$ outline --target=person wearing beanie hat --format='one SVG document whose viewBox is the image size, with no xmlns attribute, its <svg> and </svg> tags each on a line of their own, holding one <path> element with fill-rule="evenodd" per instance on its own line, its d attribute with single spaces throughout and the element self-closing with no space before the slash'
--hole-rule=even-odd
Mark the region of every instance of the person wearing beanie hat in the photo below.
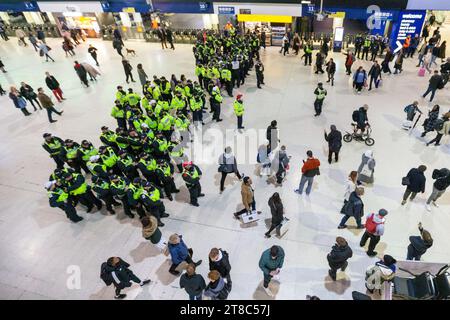
<svg viewBox="0 0 450 320">
<path fill-rule="evenodd" d="M 49 153 L 50 157 L 54 160 L 56 164 L 58 169 L 62 169 L 64 166 L 64 162 L 61 156 L 62 151 L 64 143 L 62 139 L 58 137 L 54 136 L 53 137 L 51 133 L 45 133 L 43 134 L 44 142 L 41 146 Z"/>
<path fill-rule="evenodd" d="M 244 129 L 243 125 L 242 124 L 243 120 L 244 108 L 243 103 L 243 99 L 242 101 L 243 96 L 242 94 L 238 94 L 235 101 L 234 100 L 233 108 L 234 106 L 234 111 L 237 117 L 237 129 L 239 130 Z"/>
<path fill-rule="evenodd" d="M 68 219 L 75 223 L 79 222 L 84 219 L 78 215 L 76 210 L 72 203 L 69 199 L 69 195 L 64 189 L 59 182 L 55 181 L 48 181 L 44 186 L 48 193 L 49 203 L 51 207 L 59 208 L 64 211 Z"/>
<path fill-rule="evenodd" d="M 386 209 L 380 209 L 377 214 L 371 213 L 366 217 L 365 230 L 360 242 L 360 246 L 364 247 L 368 239 L 370 239 L 369 246 L 368 245 L 367 255 L 371 257 L 376 256 L 378 252 L 374 251 L 377 244 L 380 240 L 380 238 L 384 233 L 385 216 L 389 213 Z"/>
<path fill-rule="evenodd" d="M 321 114 L 323 102 L 327 94 L 327 90 L 323 88 L 323 83 L 319 82 L 321 83 L 318 83 L 318 87 L 315 89 L 314 94 L 316 95 L 316 99 L 314 103 L 315 113 L 316 111 L 315 116 L 319 116 Z"/>
</svg>

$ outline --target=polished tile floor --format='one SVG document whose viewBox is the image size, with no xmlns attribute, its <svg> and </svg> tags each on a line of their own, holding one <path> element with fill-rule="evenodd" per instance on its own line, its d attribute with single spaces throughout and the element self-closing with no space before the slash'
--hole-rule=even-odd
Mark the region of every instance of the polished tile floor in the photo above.
<svg viewBox="0 0 450 320">
<path fill-rule="evenodd" d="M 244 124 L 247 129 L 265 129 L 272 119 L 278 119 L 282 142 L 292 156 L 291 169 L 282 188 L 276 188 L 255 175 L 256 146 L 249 147 L 247 164 L 240 165 L 240 170 L 253 177 L 258 209 L 263 211 L 261 221 L 250 227 L 243 226 L 231 216 L 240 206 L 240 183 L 234 178 L 228 178 L 226 191 L 219 196 L 219 178 L 216 164 L 203 164 L 202 184 L 207 197 L 201 199 L 199 209 L 186 204 L 188 194 L 179 176 L 176 181 L 183 189 L 173 203 L 166 202 L 167 211 L 171 214 L 162 230 L 165 237 L 175 232 L 183 234 L 185 240 L 194 250 L 194 259 L 204 259 L 197 271 L 206 277 L 208 252 L 213 247 L 220 247 L 229 251 L 232 267 L 233 289 L 229 299 L 268 299 L 261 288 L 262 278 L 258 263 L 261 252 L 275 243 L 285 248 L 286 258 L 280 282 L 270 284 L 278 299 L 304 299 L 307 294 L 317 295 L 323 299 L 351 299 L 351 291 L 364 289 L 364 270 L 377 259 L 369 258 L 358 244 L 362 232 L 355 229 L 337 230 L 347 173 L 358 168 L 362 153 L 369 148 L 357 142 L 343 145 L 340 163 L 328 165 L 323 130 L 333 123 L 342 131 L 350 130 L 351 112 L 366 102 L 370 107 L 369 116 L 376 142 L 372 148 L 377 162 L 374 186 L 366 188 L 364 199 L 366 211 L 375 211 L 382 207 L 388 210 L 386 232 L 377 248 L 379 255 L 389 253 L 400 260 L 405 258 L 409 235 L 417 234 L 417 224 L 420 220 L 436 241 L 423 258 L 424 262 L 449 262 L 450 192 L 446 193 L 439 201 L 440 206 L 428 214 L 423 206 L 432 188 L 431 171 L 436 168 L 448 167 L 450 150 L 447 136 L 440 147 L 426 147 L 418 129 L 409 133 L 401 129 L 404 106 L 418 98 L 422 110 L 426 112 L 431 105 L 419 97 L 427 87 L 428 78 L 418 78 L 414 60 L 405 60 L 403 74 L 384 76 L 383 88 L 357 95 L 353 92 L 350 79 L 344 74 L 343 54 L 334 53 L 338 68 L 335 87 L 325 86 L 328 92 L 321 117 L 313 117 L 314 88 L 317 82 L 326 80 L 325 76 L 313 74 L 311 68 L 302 66 L 299 57 L 279 55 L 277 48 L 268 48 L 260 53 L 265 66 L 266 85 L 263 90 L 257 90 L 254 71 L 240 91 L 244 94 L 246 109 Z M 45 62 L 30 48 L 19 47 L 14 37 L 11 42 L 0 42 L 0 56 L 9 73 L 0 75 L 0 84 L 6 89 L 25 80 L 34 87 L 45 86 L 44 73 L 49 70 L 60 82 L 67 100 L 57 106 L 65 111 L 56 124 L 49 124 L 44 110 L 25 118 L 5 95 L 0 100 L 0 299 L 110 299 L 114 296 L 112 287 L 106 288 L 99 277 L 100 264 L 111 256 L 120 256 L 131 264 L 134 271 L 141 277 L 149 277 L 154 281 L 144 289 L 134 286 L 128 290 L 128 299 L 187 299 L 185 292 L 179 289 L 178 279 L 168 273 L 169 261 L 141 237 L 140 221 L 102 213 L 88 214 L 79 206 L 79 213 L 86 219 L 78 224 L 71 224 L 60 210 L 50 208 L 43 185 L 55 165 L 41 146 L 43 132 L 50 132 L 64 139 L 70 138 L 76 141 L 88 139 L 98 146 L 101 125 L 115 126 L 115 122 L 109 115 L 114 99 L 115 87 L 119 84 L 126 85 L 120 58 L 113 50 L 110 42 L 90 40 L 99 50 L 101 77 L 87 89 L 82 87 L 72 67 L 73 58 L 65 58 L 58 40 L 48 39 L 56 62 Z M 194 61 L 190 45 L 178 45 L 175 51 L 161 50 L 160 45 L 128 41 L 125 46 L 136 50 L 138 56 L 130 58 L 133 66 L 141 62 L 148 75 L 165 75 L 168 79 L 172 73 L 194 78 Z M 289 232 L 281 239 L 264 239 L 265 220 L 271 216 L 266 200 L 276 191 L 280 193 L 291 222 Z M 339 273 L 336 283 L 328 277 L 326 256 L 338 235 L 345 237 L 355 252 L 346 273 Z M 421 164 L 428 165 L 426 193 L 404 207 L 400 205 L 403 188 L 400 182 L 409 169 Z M 310 197 L 301 197 L 292 192 L 299 183 L 301 162 L 309 148 L 322 162 L 321 175 L 317 177 Z M 232 99 L 226 98 L 223 104 L 223 123 L 207 124 L 206 128 L 234 129 L 237 123 L 232 110 Z M 221 142 L 210 136 L 203 141 L 208 148 L 204 160 L 216 161 L 218 151 L 213 148 Z M 450 107 L 450 92 L 448 88 L 438 92 L 435 100 L 446 112 Z M 76 59 L 83 61 L 87 58 L 87 42 L 76 49 Z M 81 272 L 79 287 L 73 280 L 73 270 Z M 357 61 L 356 66 L 361 64 L 369 69 L 370 63 Z M 139 91 L 137 82 L 132 87 Z"/>
</svg>

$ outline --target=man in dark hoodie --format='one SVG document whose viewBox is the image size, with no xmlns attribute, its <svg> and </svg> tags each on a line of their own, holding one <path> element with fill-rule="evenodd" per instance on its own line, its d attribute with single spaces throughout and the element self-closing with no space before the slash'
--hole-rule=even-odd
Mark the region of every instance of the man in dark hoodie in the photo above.
<svg viewBox="0 0 450 320">
<path fill-rule="evenodd" d="M 433 185 L 433 189 L 432 193 L 428 199 L 426 203 L 426 210 L 431 211 L 430 203 L 433 203 L 434 206 L 437 207 L 436 200 L 444 194 L 446 190 L 450 185 L 450 170 L 446 168 L 439 169 L 441 170 L 436 169 L 433 171 L 432 178 L 436 180 L 435 181 Z"/>
<path fill-rule="evenodd" d="M 330 125 L 330 131 L 329 135 L 325 130 L 324 135 L 325 139 L 328 143 L 329 148 L 328 159 L 328 163 L 331 164 L 332 160 L 332 156 L 334 152 L 335 157 L 335 161 L 338 162 L 339 154 L 340 149 L 342 145 L 342 135 L 340 131 L 338 131 L 335 125 Z"/>
<path fill-rule="evenodd" d="M 219 272 L 222 277 L 226 279 L 229 290 L 230 292 L 232 287 L 232 282 L 230 274 L 231 266 L 229 261 L 229 257 L 228 253 L 224 250 L 216 248 L 212 248 L 209 254 L 209 267 L 210 271 L 215 270 Z"/>
<path fill-rule="evenodd" d="M 330 268 L 328 272 L 333 281 L 336 281 L 336 274 L 338 269 L 342 269 L 340 270 L 344 272 L 348 265 L 347 260 L 352 257 L 353 253 L 346 240 L 341 237 L 336 237 L 336 244 L 332 248 L 331 252 L 327 256 L 327 258 Z"/>
<path fill-rule="evenodd" d="M 129 269 L 130 265 L 119 257 L 110 257 L 106 263 L 102 264 L 101 269 L 101 278 L 107 283 L 115 285 L 115 299 L 124 299 L 126 296 L 126 294 L 120 294 L 121 290 L 128 287 L 131 287 L 132 281 L 139 284 L 143 286 L 151 282 L 151 280 L 147 279 L 142 281 Z"/>
<path fill-rule="evenodd" d="M 427 168 L 425 165 L 421 165 L 417 168 L 412 168 L 408 173 L 406 177 L 408 178 L 406 182 L 407 182 L 406 189 L 401 204 L 403 205 L 407 202 L 408 198 L 412 201 L 419 192 L 424 193 L 425 189 L 426 178 L 424 174 Z"/>
<path fill-rule="evenodd" d="M 195 273 L 196 268 L 195 264 L 192 263 L 187 266 L 186 271 L 180 278 L 180 288 L 184 288 L 187 293 L 188 293 L 190 300 L 202 300 L 202 296 L 203 290 L 207 287 L 204 278 L 200 275 Z"/>
<path fill-rule="evenodd" d="M 415 260 L 420 261 L 421 256 L 426 253 L 427 249 L 429 249 L 433 244 L 433 240 L 430 233 L 426 230 L 424 230 L 421 223 L 419 223 L 418 228 L 420 232 L 421 236 L 410 236 L 409 239 L 410 243 L 407 249 L 407 260 Z"/>
</svg>

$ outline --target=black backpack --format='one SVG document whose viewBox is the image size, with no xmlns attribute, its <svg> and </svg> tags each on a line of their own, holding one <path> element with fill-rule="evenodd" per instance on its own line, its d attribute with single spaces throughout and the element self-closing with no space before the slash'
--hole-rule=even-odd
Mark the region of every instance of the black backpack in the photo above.
<svg viewBox="0 0 450 320">
<path fill-rule="evenodd" d="M 444 120 L 442 119 L 437 119 L 434 125 L 434 130 L 439 131 L 443 129 L 444 124 Z"/>
<path fill-rule="evenodd" d="M 359 120 L 359 110 L 355 110 L 354 112 L 353 110 L 352 116 L 352 120 L 356 122 L 360 121 Z"/>
<path fill-rule="evenodd" d="M 113 283 L 113 278 L 111 274 L 112 273 L 107 270 L 107 262 L 103 262 L 101 266 L 100 277 L 108 287 L 110 285 Z"/>
</svg>

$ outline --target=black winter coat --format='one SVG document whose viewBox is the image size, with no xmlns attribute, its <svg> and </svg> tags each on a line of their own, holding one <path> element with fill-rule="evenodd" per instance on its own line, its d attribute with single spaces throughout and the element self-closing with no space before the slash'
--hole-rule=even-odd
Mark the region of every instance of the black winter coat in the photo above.
<svg viewBox="0 0 450 320">
<path fill-rule="evenodd" d="M 327 255 L 327 259 L 329 263 L 330 267 L 335 268 L 337 269 L 342 267 L 348 259 L 352 257 L 353 253 L 351 249 L 348 245 L 343 247 L 336 244 L 332 247 L 332 248 L 331 252 Z"/>
<path fill-rule="evenodd" d="M 325 133 L 325 139 L 328 143 L 330 151 L 336 152 L 340 152 L 339 151 L 342 145 L 342 135 L 340 131 L 336 130 L 333 130 L 328 134 Z"/>
<path fill-rule="evenodd" d="M 409 237 L 410 243 L 408 247 L 408 250 L 412 250 L 412 256 L 417 257 L 422 255 L 426 253 L 427 249 L 431 247 L 433 243 L 427 243 L 423 240 L 421 236 L 411 236 Z"/>
<path fill-rule="evenodd" d="M 227 252 L 221 249 L 218 250 L 222 253 L 222 257 L 223 258 L 218 261 L 212 261 L 209 257 L 209 269 L 210 271 L 214 270 L 218 271 L 223 278 L 228 278 L 226 277 L 230 274 L 231 266 L 229 260 L 229 256 Z"/>
<path fill-rule="evenodd" d="M 282 204 L 281 203 L 277 204 L 275 202 L 273 198 L 274 197 L 271 197 L 268 202 L 268 204 L 271 210 L 272 220 L 271 224 L 276 226 L 280 224 L 283 220 L 284 209 Z"/>
<path fill-rule="evenodd" d="M 189 295 L 193 295 L 197 296 L 201 294 L 206 287 L 206 284 L 204 279 L 201 275 L 197 274 L 190 276 L 186 273 L 185 273 L 181 276 L 180 281 L 180 288 L 184 288 Z"/>
<path fill-rule="evenodd" d="M 435 188 L 441 191 L 446 190 L 450 185 L 450 172 L 448 169 L 444 168 L 439 170 L 436 169 L 433 171 L 432 178 L 436 180 L 433 185 Z"/>
<path fill-rule="evenodd" d="M 108 264 L 107 263 L 106 270 L 110 273 L 114 272 L 118 279 L 119 279 L 120 283 L 116 283 L 115 280 L 113 282 L 115 286 L 121 288 L 121 289 L 126 288 L 131 286 L 131 278 L 133 274 L 133 272 L 129 269 L 127 269 L 131 266 L 126 262 L 124 260 L 120 259 L 118 264 L 116 266 L 112 266 Z"/>
<path fill-rule="evenodd" d="M 406 187 L 411 191 L 416 193 L 421 192 L 423 193 L 425 190 L 425 185 L 426 179 L 425 175 L 416 168 L 413 168 L 408 172 L 407 177 L 409 178 L 410 184 Z"/>
</svg>

